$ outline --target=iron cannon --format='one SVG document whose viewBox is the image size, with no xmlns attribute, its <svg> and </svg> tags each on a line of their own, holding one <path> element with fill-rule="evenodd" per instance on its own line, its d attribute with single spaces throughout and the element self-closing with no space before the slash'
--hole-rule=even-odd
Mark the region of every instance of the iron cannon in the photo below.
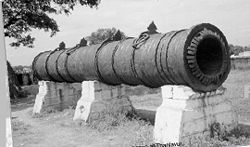
<svg viewBox="0 0 250 147">
<path fill-rule="evenodd" d="M 185 85 L 190 86 L 194 91 L 206 92 L 216 90 L 226 79 L 230 71 L 230 61 L 228 44 L 226 38 L 220 30 L 214 25 L 207 23 L 203 23 L 194 26 L 189 29 L 185 29 L 166 33 L 158 33 L 150 34 L 146 32 L 141 34 L 138 38 L 128 38 L 120 40 L 108 39 L 102 43 L 95 45 L 58 50 L 46 51 L 41 53 L 35 57 L 32 66 L 35 76 L 40 80 L 45 80 L 59 82 L 81 82 L 91 80 L 97 80 L 107 84 L 114 85 L 124 84 L 131 85 L 144 85 L 148 87 L 156 88 L 165 85 Z"/>
</svg>

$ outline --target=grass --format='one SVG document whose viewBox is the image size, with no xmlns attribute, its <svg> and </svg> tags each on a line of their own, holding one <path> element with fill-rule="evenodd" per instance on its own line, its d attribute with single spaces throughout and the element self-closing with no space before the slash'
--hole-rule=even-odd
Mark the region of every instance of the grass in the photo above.
<svg viewBox="0 0 250 147">
<path fill-rule="evenodd" d="M 31 125 L 28 125 L 19 120 L 15 119 L 12 119 L 12 130 L 17 132 L 18 131 L 25 133 L 28 133 L 25 131 L 27 131 L 30 126 Z"/>
<path fill-rule="evenodd" d="M 24 144 L 32 144 L 34 145 L 39 143 L 42 139 L 36 132 L 32 131 L 33 127 L 32 126 L 27 124 L 23 121 L 19 119 L 12 119 L 12 134 L 13 142 L 15 147 L 22 147 L 26 145 Z"/>
<path fill-rule="evenodd" d="M 96 122 L 92 122 L 87 125 L 81 122 L 74 122 L 70 119 L 73 117 L 74 111 L 73 109 L 66 109 L 61 112 L 52 111 L 54 112 L 47 112 L 42 115 L 39 115 L 39 117 L 33 117 L 32 119 L 39 122 L 42 126 L 39 125 L 44 132 L 36 131 L 33 126 L 26 124 L 19 120 L 15 119 L 12 121 L 13 129 L 14 139 L 17 146 L 28 145 L 41 144 L 38 139 L 40 137 L 46 140 L 44 136 L 50 135 L 54 133 L 51 141 L 56 142 L 60 141 L 60 136 L 66 137 L 63 142 L 57 144 L 61 145 L 76 146 L 80 144 L 84 145 L 86 143 L 91 145 L 89 146 L 96 146 L 95 141 L 98 140 L 103 143 L 103 146 L 142 146 L 149 145 L 153 143 L 153 126 L 148 122 L 136 117 L 129 118 L 124 115 L 126 114 L 117 113 L 119 114 L 111 113 L 103 113 L 103 117 Z M 211 137 L 213 138 L 208 137 L 200 138 L 198 142 L 193 142 L 190 146 L 197 146 L 197 144 L 202 145 L 202 147 L 218 147 L 225 146 L 244 145 L 248 145 L 250 142 L 249 136 L 250 130 L 249 125 L 247 131 L 245 126 L 239 126 L 230 132 L 224 132 L 221 128 L 219 133 Z M 67 144 L 67 139 L 68 141 L 72 138 L 73 142 Z M 78 133 L 71 137 L 72 131 Z M 20 137 L 21 134 L 24 137 Z M 50 141 L 44 141 L 48 143 Z M 53 147 L 58 145 L 52 145 Z"/>
<path fill-rule="evenodd" d="M 27 108 L 33 106 L 33 105 L 35 101 L 35 97 L 38 92 L 38 87 L 40 86 L 36 85 L 31 85 L 29 86 L 24 86 L 22 87 L 23 93 L 24 93 L 29 96 L 23 98 L 23 97 L 18 99 L 12 100 L 11 101 L 11 111 L 13 112 L 22 110 Z"/>
<path fill-rule="evenodd" d="M 55 111 L 48 111 L 40 115 L 37 115 L 29 120 L 33 121 L 37 126 L 26 124 L 26 120 L 20 121 L 22 120 L 12 119 L 14 144 L 15 142 L 17 146 L 50 146 L 54 147 L 61 146 L 122 146 L 148 145 L 153 142 L 153 125 L 149 122 L 136 117 L 126 117 L 126 114 L 120 113 L 114 113 L 111 111 L 107 111 L 103 112 L 100 119 L 93 121 L 86 125 L 84 122 L 73 122 L 72 120 L 74 113 L 74 109 L 67 109 L 61 112 Z M 250 122 L 250 98 L 248 99 L 244 98 L 244 85 L 250 85 L 250 81 L 249 70 L 232 70 L 228 78 L 223 85 L 227 90 L 224 96 L 225 97 L 232 101 L 232 103 L 239 116 L 239 120 L 245 122 Z M 222 146 L 226 146 L 245 145 L 250 144 L 249 134 L 250 130 L 249 126 L 240 125 L 231 132 L 218 133 L 223 135 L 216 135 L 212 138 L 206 137 L 201 139 L 204 147 L 207 146 L 217 147 Z M 127 90 L 134 107 L 137 108 L 150 108 L 155 109 L 162 103 L 160 89 L 151 89 L 139 86 Z M 37 87 L 35 86 L 30 87 L 25 87 L 28 92 L 32 95 L 37 94 Z M 26 102 L 23 99 L 16 108 L 14 104 L 13 107 L 18 111 L 23 110 L 17 108 Z M 27 101 L 28 104 L 35 101 Z M 40 141 L 36 138 L 44 138 Z M 31 96 L 30 100 L 35 98 Z"/>
<path fill-rule="evenodd" d="M 227 126 L 222 125 L 218 123 L 213 123 L 212 125 L 211 123 L 211 128 L 210 128 L 212 133 L 207 137 L 204 137 L 202 141 L 202 145 L 201 146 L 217 147 L 226 146 L 245 145 L 249 145 L 250 144 L 250 140 L 249 136 L 250 134 L 249 130 L 244 129 L 247 127 L 240 125 L 239 125 L 235 128 L 231 130 L 228 132 L 226 128 Z M 217 127 L 214 127 L 215 126 Z M 249 129 L 249 126 L 248 127 Z"/>
<path fill-rule="evenodd" d="M 22 121 L 20 117 L 12 120 L 13 130 L 13 135 L 14 145 L 18 147 L 21 146 L 29 147 L 34 146 L 51 146 L 49 147 L 67 146 L 71 147 L 78 146 L 112 146 L 122 146 L 143 145 L 148 144 L 152 142 L 152 136 L 153 126 L 149 123 L 139 119 L 140 118 L 132 117 L 129 118 L 124 115 L 126 114 L 119 113 L 121 114 L 109 113 L 103 114 L 103 117 L 97 121 L 94 121 L 86 125 L 82 122 L 76 122 L 72 121 L 74 113 L 74 109 L 66 109 L 62 111 L 45 112 L 41 115 L 36 115 L 35 117 L 31 117 L 31 110 L 27 112 L 27 116 L 32 118 L 25 118 L 26 121 Z M 29 119 L 36 124 L 35 126 L 24 123 Z M 38 135 L 41 140 L 37 140 Z"/>
</svg>

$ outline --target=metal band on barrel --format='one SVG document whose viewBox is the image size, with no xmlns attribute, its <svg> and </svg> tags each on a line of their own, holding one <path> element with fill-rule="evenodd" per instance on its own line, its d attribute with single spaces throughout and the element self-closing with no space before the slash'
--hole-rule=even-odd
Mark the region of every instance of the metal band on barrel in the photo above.
<svg viewBox="0 0 250 147">
<path fill-rule="evenodd" d="M 155 56 L 155 63 L 158 74 L 159 73 L 160 77 L 164 82 L 165 80 L 165 79 L 162 75 L 160 69 L 158 68 L 157 55 L 159 51 L 159 46 L 163 38 L 166 37 L 167 34 L 163 34 L 159 40 L 159 41 L 156 47 Z"/>
<path fill-rule="evenodd" d="M 59 71 L 58 62 L 58 60 L 63 53 L 67 51 L 65 50 L 63 50 L 57 57 L 56 61 L 55 65 L 56 63 L 56 71 L 59 77 L 65 81 L 70 82 L 74 81 L 73 80 L 72 78 L 72 81 L 69 81 L 63 77 Z"/>
<path fill-rule="evenodd" d="M 132 57 L 130 62 L 130 66 L 133 74 L 142 84 L 146 86 L 150 87 L 152 86 L 148 84 L 140 77 L 139 76 L 136 70 L 134 59 L 135 57 L 135 50 L 138 49 L 137 46 L 138 48 L 137 44 L 138 46 L 137 41 L 140 39 L 135 39 L 133 42 L 133 46 Z M 140 46 L 141 48 L 141 45 Z"/>
<path fill-rule="evenodd" d="M 73 82 L 77 82 L 76 78 L 75 80 L 74 78 L 70 73 L 68 69 L 67 63 L 68 61 L 68 57 L 72 54 L 68 54 L 66 53 L 65 63 L 64 64 L 65 70 L 68 75 L 70 79 L 72 79 Z"/>
<path fill-rule="evenodd" d="M 111 84 L 112 86 L 112 83 L 110 83 L 106 81 L 105 81 L 100 72 L 98 62 L 98 56 L 100 52 L 101 49 L 103 49 L 101 48 L 107 44 L 107 43 L 112 41 L 111 38 L 109 38 L 107 39 L 101 43 L 101 44 L 98 48 L 95 54 L 94 61 L 96 72 L 98 74 L 98 78 L 104 83 Z"/>
<path fill-rule="evenodd" d="M 57 82 L 59 81 L 55 79 L 49 74 L 48 67 L 48 61 L 50 57 L 54 52 L 55 51 L 51 51 L 47 57 L 45 61 L 45 70 L 50 80 L 51 79 L 53 81 Z"/>
<path fill-rule="evenodd" d="M 114 61 L 115 63 L 114 58 L 116 53 L 119 47 L 119 45 L 127 39 L 129 39 L 127 38 L 125 39 L 123 39 L 119 41 L 117 45 L 116 45 L 114 50 L 113 51 L 112 55 L 112 59 L 111 63 L 112 69 L 113 70 L 116 77 L 118 79 L 123 83 L 125 84 L 129 84 L 119 76 L 116 71 L 114 65 Z"/>
<path fill-rule="evenodd" d="M 183 31 L 186 31 L 184 30 L 181 30 L 174 32 L 167 43 L 166 54 L 166 61 L 163 61 L 163 63 L 161 62 L 161 66 L 164 73 L 167 78 L 169 76 L 168 80 L 169 78 L 169 82 L 170 81 L 174 84 L 176 84 L 176 82 L 173 77 L 172 74 L 169 69 L 168 62 L 168 53 L 170 44 L 173 38 L 179 33 Z M 168 74 L 169 72 L 169 75 L 166 74 L 163 69 L 163 65 L 162 64 L 165 63 L 166 63 L 166 69 Z"/>
<path fill-rule="evenodd" d="M 42 80 L 42 79 L 38 73 L 35 67 L 35 65 L 39 57 L 40 56 L 44 53 L 48 52 L 50 51 L 46 51 L 39 53 L 34 59 L 32 63 L 32 67 L 34 75 L 35 76 L 40 80 Z"/>
</svg>

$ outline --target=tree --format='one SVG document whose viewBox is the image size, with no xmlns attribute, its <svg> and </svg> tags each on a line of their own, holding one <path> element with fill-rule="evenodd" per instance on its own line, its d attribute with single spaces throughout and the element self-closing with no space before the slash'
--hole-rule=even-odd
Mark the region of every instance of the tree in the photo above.
<svg viewBox="0 0 250 147">
<path fill-rule="evenodd" d="M 229 44 L 230 55 L 240 55 L 238 54 L 245 51 L 243 46 Z"/>
<path fill-rule="evenodd" d="M 31 29 L 40 29 L 46 32 L 50 32 L 51 37 L 55 35 L 59 30 L 59 28 L 56 22 L 53 18 L 48 15 L 51 14 L 62 14 L 69 15 L 74 8 L 77 4 L 82 6 L 97 7 L 100 1 L 101 0 L 4 0 L 3 3 L 4 30 L 5 37 L 13 38 L 15 41 L 10 44 L 12 46 L 18 47 L 21 45 L 28 47 L 33 47 L 33 43 L 35 38 L 30 35 Z M 9 79 L 9 88 L 11 97 L 15 97 L 19 91 L 18 84 L 12 81 L 17 81 L 14 73 L 10 64 L 7 62 L 8 71 Z"/>
<path fill-rule="evenodd" d="M 40 29 L 46 32 L 50 32 L 51 37 L 55 35 L 59 30 L 58 24 L 56 22 L 53 18 L 48 15 L 51 14 L 62 14 L 69 15 L 74 9 L 76 5 L 88 6 L 92 8 L 93 7 L 97 7 L 100 1 L 101 0 L 4 0 L 3 5 L 4 28 L 5 37 L 13 38 L 16 40 L 9 45 L 17 47 L 21 45 L 29 47 L 33 47 L 33 43 L 35 38 L 30 35 L 31 29 Z"/>
<path fill-rule="evenodd" d="M 15 73 L 12 67 L 8 61 L 7 62 L 8 77 L 9 87 L 10 98 L 13 99 L 14 99 L 20 96 L 21 90 L 21 88 Z"/>
<path fill-rule="evenodd" d="M 86 37 L 86 38 L 89 42 L 89 46 L 90 45 L 101 43 L 108 38 L 114 38 L 114 40 L 118 40 L 124 38 L 125 38 L 125 34 L 124 33 L 120 31 L 115 28 L 102 28 L 100 29 L 99 29 L 95 32 L 91 33 L 91 35 Z"/>
</svg>

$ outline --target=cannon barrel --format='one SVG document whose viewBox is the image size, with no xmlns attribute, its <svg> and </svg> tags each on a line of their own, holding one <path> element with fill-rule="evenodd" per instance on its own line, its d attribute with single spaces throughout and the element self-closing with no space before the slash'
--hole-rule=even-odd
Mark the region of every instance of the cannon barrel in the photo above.
<svg viewBox="0 0 250 147">
<path fill-rule="evenodd" d="M 189 86 L 194 90 L 204 92 L 216 90 L 226 79 L 230 70 L 230 63 L 228 43 L 224 35 L 218 28 L 211 24 L 207 23 L 203 23 L 194 26 L 189 29 L 169 32 L 164 34 L 158 33 L 152 34 L 142 33 L 139 38 L 128 38 L 117 41 L 107 40 L 100 44 L 90 46 L 70 48 L 71 49 L 58 50 L 42 52 L 34 58 L 32 67 L 35 74 L 39 80 L 44 80 L 60 82 L 79 82 L 91 80 L 97 80 L 112 85 L 124 84 L 133 85 L 143 85 L 154 88 L 166 85 L 185 85 Z"/>
</svg>

